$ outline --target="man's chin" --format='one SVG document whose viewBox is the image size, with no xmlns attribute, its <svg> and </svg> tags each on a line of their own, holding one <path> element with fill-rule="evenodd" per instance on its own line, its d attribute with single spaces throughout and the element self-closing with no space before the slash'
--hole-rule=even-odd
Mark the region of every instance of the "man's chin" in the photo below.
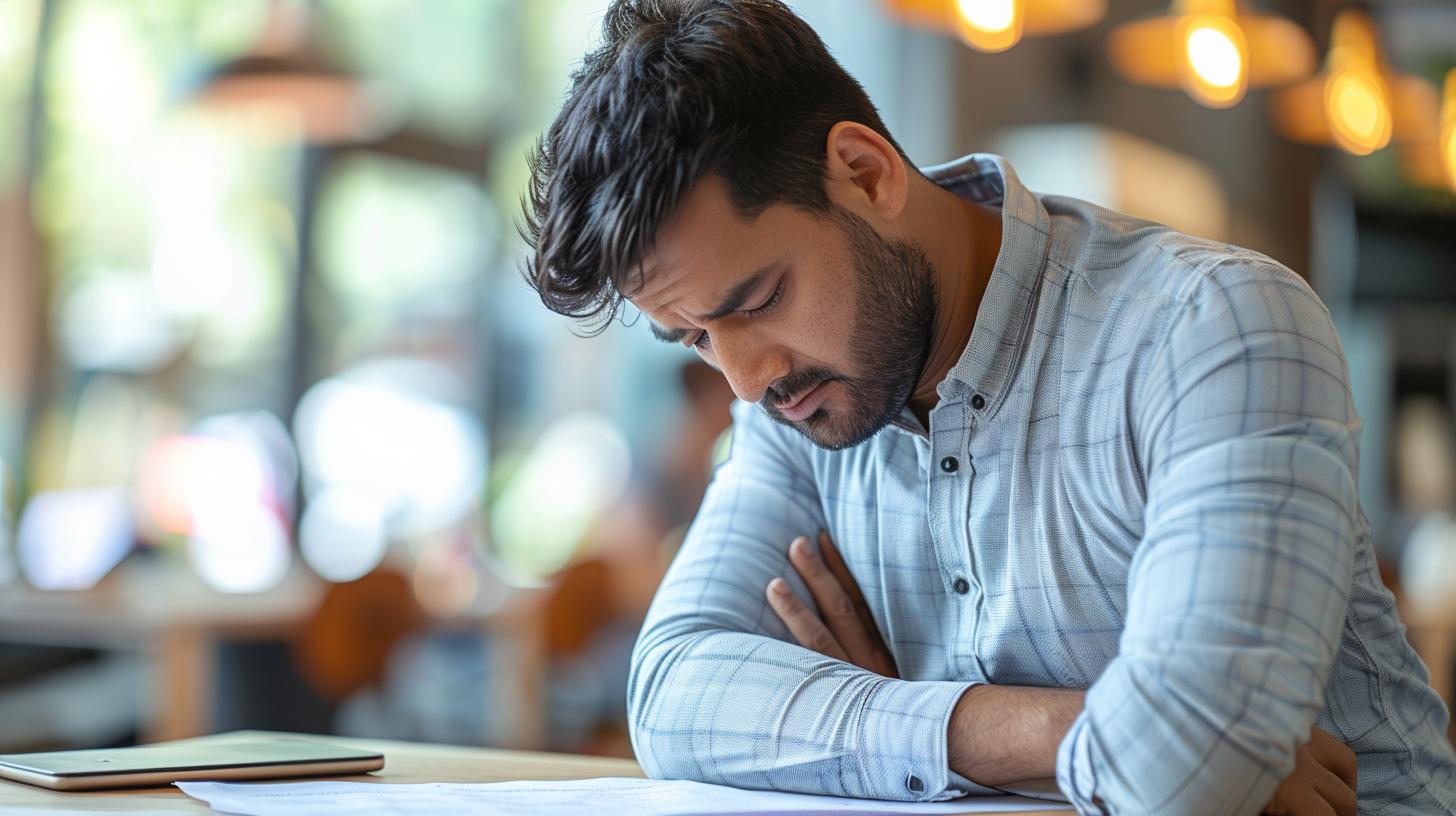
<svg viewBox="0 0 1456 816">
<path fill-rule="evenodd" d="M 832 451 L 848 449 L 867 441 L 885 427 L 898 412 L 890 413 L 888 417 L 877 423 L 867 423 L 857 428 L 845 428 L 843 416 L 822 406 L 803 421 L 796 422 L 789 420 L 776 411 L 768 408 L 763 408 L 772 419 L 799 432 L 820 448 Z"/>
</svg>

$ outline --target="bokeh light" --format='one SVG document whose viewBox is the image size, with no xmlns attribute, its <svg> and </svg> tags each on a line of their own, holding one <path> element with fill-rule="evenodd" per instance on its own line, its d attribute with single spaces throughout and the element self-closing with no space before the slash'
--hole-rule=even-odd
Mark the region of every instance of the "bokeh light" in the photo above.
<svg viewBox="0 0 1456 816">
<path fill-rule="evenodd" d="M 194 433 L 200 437 L 228 442 L 247 450 L 263 474 L 262 491 L 256 498 L 267 506 L 278 508 L 284 517 L 291 518 L 299 471 L 297 455 L 291 438 L 284 423 L 272 412 L 256 410 L 237 412 L 212 416 L 197 423 Z"/>
<path fill-rule="evenodd" d="M 268 492 L 264 469 L 255 451 L 238 442 L 201 436 L 177 434 L 162 438 L 145 454 L 139 472 L 139 499 L 147 520 L 164 533 L 179 536 L 193 535 L 201 515 L 226 511 L 218 509 L 237 504 L 259 504 Z"/>
<path fill-rule="evenodd" d="M 152 282 L 158 303 L 171 315 L 180 318 L 194 318 L 212 310 L 224 301 L 232 291 L 236 282 L 238 263 L 228 234 L 216 220 L 195 214 L 175 218 L 164 227 L 154 249 L 152 261 Z"/>
<path fill-rule="evenodd" d="M 255 411 L 215 416 L 200 422 L 191 433 L 164 436 L 145 453 L 138 471 L 138 498 L 145 521 L 162 534 L 186 538 L 190 561 L 205 582 L 219 591 L 234 593 L 260 592 L 276 586 L 287 572 L 291 559 L 288 528 L 298 465 L 282 423 L 269 412 Z"/>
<path fill-rule="evenodd" d="M 369 573 L 380 563 L 386 551 L 387 543 L 384 514 L 378 502 L 365 495 L 355 493 L 346 487 L 329 487 L 311 499 L 302 516 L 299 534 L 301 552 L 308 565 L 323 578 L 337 582 L 353 581 Z"/>
<path fill-rule="evenodd" d="M 1388 91 L 1383 80 L 1376 71 L 1355 66 L 1338 70 L 1330 75 L 1325 85 L 1325 99 L 1326 113 L 1334 138 L 1341 148 L 1354 155 L 1366 155 L 1387 145 L 1392 135 L 1393 121 Z"/>
<path fill-rule="evenodd" d="M 1025 13 L 1025 0 L 956 0 L 954 7 L 956 27 L 960 37 L 969 45 L 984 52 L 999 52 L 1010 48 L 1021 40 Z"/>
<path fill-rule="evenodd" d="M 179 338 L 154 297 L 152 287 L 142 275 L 117 270 L 98 270 L 84 277 L 61 297 L 57 325 L 61 347 L 72 364 L 81 369 L 139 372 L 155 369 L 176 352 Z"/>
<path fill-rule="evenodd" d="M 18 534 L 17 553 L 20 570 L 31 585 L 44 590 L 85 590 L 99 582 L 133 547 L 132 521 L 123 489 L 106 487 L 44 492 L 32 496 L 21 517 Z"/>
<path fill-rule="evenodd" d="M 384 512 L 390 536 L 418 535 L 445 528 L 462 518 L 481 496 L 486 464 L 486 442 L 478 417 L 459 406 L 463 385 L 458 377 L 439 364 L 413 360 L 383 360 L 369 363 L 318 383 L 305 394 L 296 413 L 294 428 L 310 496 L 330 487 L 343 488 L 374 503 Z"/>
<path fill-rule="evenodd" d="M 1237 48 L 1227 35 L 1212 28 L 1203 27 L 1193 30 L 1188 36 L 1187 49 L 1192 69 L 1204 80 L 1219 87 L 1231 87 L 1237 83 L 1242 64 Z"/>
<path fill-rule="evenodd" d="M 505 566 L 535 577 L 547 576 L 564 565 L 574 553 L 591 522 L 605 509 L 617 501 L 627 488 L 631 467 L 630 449 L 620 429 L 608 418 L 595 412 L 581 412 L 562 417 L 544 432 L 502 492 L 492 511 L 492 541 Z"/>
<path fill-rule="evenodd" d="M 1179 24 L 1184 55 L 1183 63 L 1180 67 L 1180 79 L 1186 91 L 1202 104 L 1217 108 L 1228 107 L 1241 100 L 1247 87 L 1248 64 L 1246 39 L 1242 30 L 1232 17 L 1210 14 L 1186 17 Z"/>
<path fill-rule="evenodd" d="M 117 141 L 126 140 L 149 126 L 159 108 L 164 92 L 151 55 L 142 46 L 142 40 L 135 34 L 140 22 L 123 4 L 66 4 L 63 24 L 68 35 L 59 39 L 54 60 L 67 66 L 67 71 L 56 73 L 52 90 L 56 119 L 96 137 Z"/>
<path fill-rule="evenodd" d="M 193 536 L 188 540 L 188 556 L 199 575 L 213 588 L 227 593 L 257 593 L 276 587 L 287 574 L 291 561 L 288 532 L 278 514 L 258 502 L 232 502 L 208 504 L 198 508 Z"/>
</svg>

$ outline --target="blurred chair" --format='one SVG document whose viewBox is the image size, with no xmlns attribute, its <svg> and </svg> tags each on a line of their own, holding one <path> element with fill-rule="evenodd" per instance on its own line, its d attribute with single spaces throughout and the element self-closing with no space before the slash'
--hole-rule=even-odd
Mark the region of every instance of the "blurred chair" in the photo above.
<svg viewBox="0 0 1456 816">
<path fill-rule="evenodd" d="M 313 689 L 326 699 L 337 703 L 366 687 L 377 686 L 383 681 L 390 656 L 401 640 L 420 629 L 425 616 L 416 601 L 407 578 L 397 571 L 380 568 L 354 581 L 331 584 L 313 616 L 302 625 L 293 646 L 292 654 L 300 672 Z"/>
</svg>

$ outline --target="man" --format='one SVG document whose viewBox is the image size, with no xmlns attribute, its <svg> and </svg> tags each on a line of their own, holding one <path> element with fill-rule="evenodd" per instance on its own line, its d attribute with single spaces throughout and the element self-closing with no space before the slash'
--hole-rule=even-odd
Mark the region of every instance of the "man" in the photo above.
<svg viewBox="0 0 1456 816">
<path fill-rule="evenodd" d="M 1357 766 L 1360 810 L 1375 813 L 1456 813 L 1456 761 L 1443 738 L 1448 716 L 1404 638 L 1390 595 L 1380 584 L 1356 489 L 1358 428 L 1344 360 L 1326 310 L 1298 277 L 1264 255 L 1187 236 L 1076 200 L 1029 193 L 1002 159 L 978 154 L 922 173 L 909 164 L 858 84 L 835 63 L 813 31 L 776 0 L 619 0 L 606 14 L 603 45 L 587 57 L 536 156 L 526 232 L 535 252 L 526 272 L 548 308 L 581 318 L 610 319 L 628 299 L 663 340 L 694 346 L 736 391 L 734 444 L 653 604 L 635 651 L 628 698 L 635 750 L 649 774 L 748 787 L 925 801 L 1050 777 L 1079 811 L 1117 813 L 1354 813 Z"/>
</svg>

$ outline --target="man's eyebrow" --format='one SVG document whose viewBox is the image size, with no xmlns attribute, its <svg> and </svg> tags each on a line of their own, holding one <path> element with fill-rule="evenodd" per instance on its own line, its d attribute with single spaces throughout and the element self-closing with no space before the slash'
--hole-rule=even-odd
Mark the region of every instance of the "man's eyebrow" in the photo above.
<svg viewBox="0 0 1456 816">
<path fill-rule="evenodd" d="M 699 322 L 708 322 L 722 318 L 740 309 L 768 272 L 772 266 L 761 269 L 734 287 L 723 300 L 717 308 L 699 318 Z"/>
<path fill-rule="evenodd" d="M 702 323 L 720 319 L 742 308 L 749 297 L 767 275 L 780 265 L 781 261 L 774 261 L 759 270 L 735 286 L 724 299 L 717 308 L 697 319 Z M 654 337 L 661 341 L 669 343 L 679 343 L 691 330 L 678 328 L 664 328 L 649 320 L 649 327 Z"/>
</svg>

